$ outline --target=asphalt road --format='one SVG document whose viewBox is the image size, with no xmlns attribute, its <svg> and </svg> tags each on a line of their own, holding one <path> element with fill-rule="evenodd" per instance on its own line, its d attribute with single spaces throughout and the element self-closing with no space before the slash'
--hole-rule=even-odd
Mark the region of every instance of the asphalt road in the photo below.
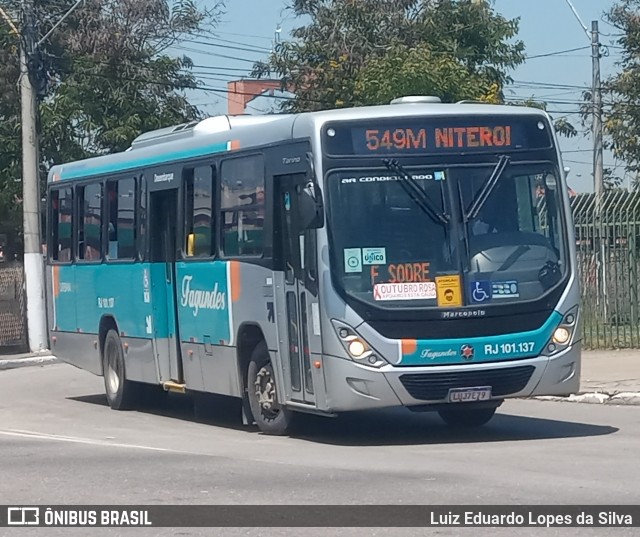
<svg viewBox="0 0 640 537">
<path fill-rule="evenodd" d="M 405 410 L 355 414 L 335 419 L 306 418 L 292 437 L 268 437 L 240 425 L 229 411 L 208 419 L 195 419 L 189 398 L 172 394 L 162 408 L 125 412 L 110 411 L 104 400 L 102 379 L 65 364 L 0 371 L 0 504 L 502 504 L 640 504 L 640 407 L 529 401 L 507 401 L 492 422 L 480 430 L 452 432 L 433 414 L 413 414 Z M 512 535 L 514 530 L 485 528 L 391 529 L 210 529 L 184 528 L 180 529 L 92 529 L 91 535 L 391 535 Z M 516 530 L 519 535 L 635 535 L 638 529 L 521 529 Z M 82 530 L 44 528 L 39 530 L 4 531 L 6 535 L 65 535 Z"/>
</svg>

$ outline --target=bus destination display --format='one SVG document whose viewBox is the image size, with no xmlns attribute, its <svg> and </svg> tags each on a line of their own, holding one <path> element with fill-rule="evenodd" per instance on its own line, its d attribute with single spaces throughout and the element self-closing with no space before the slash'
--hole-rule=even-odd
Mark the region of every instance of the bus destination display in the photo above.
<svg viewBox="0 0 640 537">
<path fill-rule="evenodd" d="M 433 154 L 457 152 L 493 152 L 497 150 L 545 149 L 552 147 L 548 124 L 537 117 L 528 118 L 504 116 L 492 118 L 485 117 L 480 118 L 466 117 L 442 118 L 406 118 L 371 120 L 367 122 L 352 122 L 327 125 L 324 140 L 327 153 L 331 155 L 349 155 L 404 154 L 410 153 Z"/>
</svg>

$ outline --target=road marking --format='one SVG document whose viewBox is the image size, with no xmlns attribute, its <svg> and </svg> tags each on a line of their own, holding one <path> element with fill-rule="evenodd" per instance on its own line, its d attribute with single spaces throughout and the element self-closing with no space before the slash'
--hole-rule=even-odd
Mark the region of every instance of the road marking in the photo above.
<svg viewBox="0 0 640 537">
<path fill-rule="evenodd" d="M 11 429 L 9 430 L 0 430 L 0 434 L 5 436 L 57 441 L 99 446 L 127 448 L 154 451 L 175 453 L 188 454 L 196 454 L 183 451 L 157 447 L 132 444 L 128 444 L 78 437 L 66 436 L 21 430 Z"/>
</svg>

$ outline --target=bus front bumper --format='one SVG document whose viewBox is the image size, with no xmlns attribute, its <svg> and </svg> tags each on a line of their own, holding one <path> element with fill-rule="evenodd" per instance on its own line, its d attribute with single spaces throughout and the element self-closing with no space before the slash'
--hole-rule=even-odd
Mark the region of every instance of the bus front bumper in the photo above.
<svg viewBox="0 0 640 537">
<path fill-rule="evenodd" d="M 338 412 L 400 406 L 414 407 L 447 403 L 449 388 L 492 387 L 492 399 L 498 401 L 502 399 L 548 395 L 564 396 L 576 393 L 579 388 L 581 343 L 577 342 L 552 357 L 541 356 L 529 359 L 503 361 L 488 363 L 419 367 L 397 367 L 390 365 L 377 369 L 361 365 L 347 359 L 324 356 L 324 371 L 327 390 L 327 405 L 329 411 Z"/>
</svg>

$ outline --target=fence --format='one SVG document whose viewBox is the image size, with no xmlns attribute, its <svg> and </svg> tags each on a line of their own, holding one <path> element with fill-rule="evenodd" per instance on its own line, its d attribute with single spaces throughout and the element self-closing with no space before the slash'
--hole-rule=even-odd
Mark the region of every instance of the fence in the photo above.
<svg viewBox="0 0 640 537">
<path fill-rule="evenodd" d="M 640 348 L 640 309 L 638 283 L 640 265 L 640 193 L 623 191 L 613 191 L 604 193 L 599 202 L 593 194 L 581 194 L 572 199 L 572 209 L 575 227 L 579 270 L 582 286 L 582 306 L 584 325 L 584 342 L 586 347 L 594 349 L 613 348 Z"/>
<path fill-rule="evenodd" d="M 27 349 L 27 343 L 26 304 L 24 284 L 24 270 L 22 265 L 17 263 L 6 264 L 2 263 L 0 267 L 0 352 L 7 351 L 22 351 Z"/>
</svg>

